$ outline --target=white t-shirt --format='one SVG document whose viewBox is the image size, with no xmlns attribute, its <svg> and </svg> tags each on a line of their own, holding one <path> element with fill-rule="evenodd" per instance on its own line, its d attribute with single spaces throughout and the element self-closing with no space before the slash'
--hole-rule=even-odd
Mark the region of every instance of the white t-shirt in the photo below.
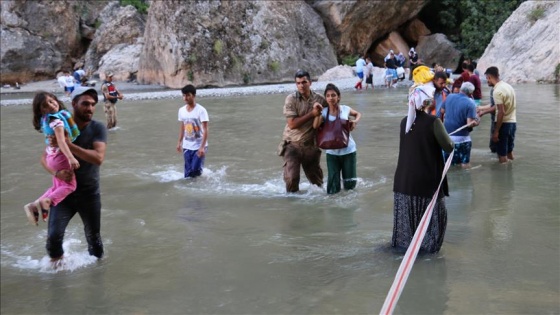
<svg viewBox="0 0 560 315">
<path fill-rule="evenodd" d="M 202 126 L 202 122 L 209 122 L 208 114 L 205 108 L 197 103 L 191 112 L 187 111 L 187 104 L 181 107 L 178 112 L 178 120 L 183 123 L 183 149 L 192 150 L 198 150 L 202 144 L 202 140 L 204 133 Z M 209 146 L 208 145 L 208 141 L 206 141 L 205 147 Z"/>
<path fill-rule="evenodd" d="M 372 63 L 370 62 L 369 64 L 368 62 L 364 68 L 364 77 L 368 78 L 367 77 L 373 74 L 373 72 L 374 68 Z"/>
<path fill-rule="evenodd" d="M 351 135 L 349 135 L 348 145 L 346 148 L 338 149 L 329 149 L 325 150 L 326 154 L 336 155 L 338 156 L 352 153 L 356 151 L 356 144 Z M 345 105 L 339 105 L 339 118 L 349 120 L 349 116 L 351 108 Z M 325 121 L 326 118 L 328 107 L 322 109 L 322 116 Z M 336 116 L 332 116 L 329 111 L 329 121 L 334 121 L 336 118 Z"/>
<path fill-rule="evenodd" d="M 61 88 L 65 88 L 66 86 L 66 80 L 64 75 L 60 75 L 62 76 L 59 76 L 57 80 Z"/>
<path fill-rule="evenodd" d="M 358 73 L 363 72 L 363 69 L 366 64 L 366 61 L 362 58 L 360 57 L 356 62 L 356 72 Z"/>
<path fill-rule="evenodd" d="M 73 87 L 74 85 L 74 78 L 72 76 L 68 75 L 69 76 L 64 76 L 64 80 L 65 80 L 66 87 Z"/>
</svg>

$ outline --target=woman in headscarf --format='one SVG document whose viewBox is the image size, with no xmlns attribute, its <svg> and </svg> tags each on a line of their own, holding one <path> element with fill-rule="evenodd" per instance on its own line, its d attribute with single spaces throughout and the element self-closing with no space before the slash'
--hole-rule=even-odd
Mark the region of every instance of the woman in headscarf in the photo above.
<svg viewBox="0 0 560 315">
<path fill-rule="evenodd" d="M 415 85 L 411 88 L 408 105 L 409 106 L 408 115 L 401 121 L 400 130 L 400 141 L 398 163 L 394 179 L 394 226 L 391 246 L 407 250 L 410 243 L 424 213 L 438 187 L 444 168 L 442 149 L 446 152 L 452 152 L 454 144 L 449 137 L 440 119 L 428 114 L 424 110 L 433 103 L 433 97 L 435 89 L 432 82 L 433 74 L 426 73 L 421 69 L 417 68 L 414 74 Z M 430 223 L 420 249 L 422 252 L 434 253 L 439 251 L 442 245 L 447 223 L 447 213 L 443 196 L 448 196 L 448 187 L 447 182 L 445 178 L 438 194 Z"/>
</svg>

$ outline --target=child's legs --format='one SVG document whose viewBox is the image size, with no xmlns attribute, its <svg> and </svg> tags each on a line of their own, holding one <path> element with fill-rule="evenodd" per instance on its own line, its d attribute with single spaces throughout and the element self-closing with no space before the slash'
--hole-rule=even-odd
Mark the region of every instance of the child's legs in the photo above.
<svg viewBox="0 0 560 315">
<path fill-rule="evenodd" d="M 74 176 L 71 182 L 68 183 L 53 176 L 52 185 L 39 199 L 49 198 L 51 199 L 52 205 L 56 205 L 65 198 L 65 197 L 76 189 L 76 181 Z M 57 171 L 70 169 L 68 160 L 60 150 L 54 154 L 47 154 L 46 159 L 47 166 Z"/>
<path fill-rule="evenodd" d="M 347 155 L 341 156 L 342 162 L 342 174 L 344 190 L 345 189 L 347 190 L 355 188 L 357 182 L 356 161 L 356 151 Z"/>
</svg>

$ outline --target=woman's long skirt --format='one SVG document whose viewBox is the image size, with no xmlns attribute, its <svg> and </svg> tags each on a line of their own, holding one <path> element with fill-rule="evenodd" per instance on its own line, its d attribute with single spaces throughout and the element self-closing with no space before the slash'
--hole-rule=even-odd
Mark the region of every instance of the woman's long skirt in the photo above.
<svg viewBox="0 0 560 315">
<path fill-rule="evenodd" d="M 405 249 L 408 247 L 427 207 L 431 200 L 431 198 L 412 196 L 396 192 L 394 194 L 394 225 L 392 241 L 392 246 Z M 437 202 L 433 210 L 431 219 L 424 239 L 422 242 L 420 250 L 422 252 L 434 253 L 439 251 L 443 243 L 447 222 L 447 213 L 444 198 L 440 198 Z"/>
</svg>

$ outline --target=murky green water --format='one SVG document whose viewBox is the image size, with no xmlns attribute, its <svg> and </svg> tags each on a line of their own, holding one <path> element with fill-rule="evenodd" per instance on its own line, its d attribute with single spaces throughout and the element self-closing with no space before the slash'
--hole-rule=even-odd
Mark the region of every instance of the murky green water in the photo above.
<svg viewBox="0 0 560 315">
<path fill-rule="evenodd" d="M 74 218 L 66 233 L 67 270 L 54 273 L 48 267 L 44 246 L 47 225 L 28 226 L 21 206 L 43 193 L 51 180 L 39 164 L 43 138 L 32 129 L 30 106 L 2 107 L 1 117 L 1 314 L 372 314 L 380 310 L 402 257 L 388 249 L 392 231 L 392 180 L 398 152 L 398 124 L 406 112 L 406 89 L 376 90 L 374 94 L 343 91 L 342 100 L 364 115 L 353 135 L 358 145 L 358 185 L 356 190 L 332 196 L 302 180 L 302 194 L 285 195 L 280 158 L 274 154 L 285 123 L 282 113 L 284 95 L 196 100 L 207 108 L 210 116 L 209 148 L 204 176 L 193 181 L 182 180 L 182 157 L 174 151 L 178 131 L 177 112 L 182 100 L 119 102 L 119 129 L 109 132 L 108 150 L 102 170 L 102 232 L 107 255 L 100 263 L 88 257 L 80 219 Z M 503 167 L 488 150 L 489 117 L 484 117 L 481 125 L 473 134 L 472 171 L 454 169 L 449 173 L 448 226 L 444 244 L 439 254 L 419 257 L 395 311 L 400 314 L 556 314 L 560 312 L 560 228 L 559 87 L 551 85 L 515 85 L 519 101 L 515 162 Z M 104 121 L 101 105 L 95 117 Z M 322 164 L 326 174 L 324 154 Z"/>
</svg>

